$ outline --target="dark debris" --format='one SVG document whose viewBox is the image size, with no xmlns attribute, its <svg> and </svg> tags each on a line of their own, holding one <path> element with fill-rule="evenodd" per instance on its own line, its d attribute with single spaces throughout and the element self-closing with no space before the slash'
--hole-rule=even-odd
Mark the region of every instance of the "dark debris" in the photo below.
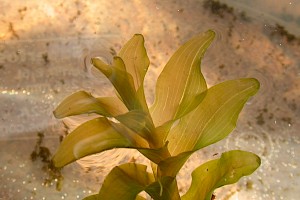
<svg viewBox="0 0 300 200">
<path fill-rule="evenodd" d="M 47 173 L 47 176 L 44 180 L 44 185 L 46 186 L 50 186 L 55 180 L 56 184 L 56 189 L 60 191 L 62 186 L 63 177 L 61 173 L 61 169 L 55 167 L 51 159 L 52 155 L 50 151 L 47 147 L 43 146 L 42 145 L 44 139 L 44 135 L 41 131 L 37 133 L 38 138 L 34 149 L 30 156 L 32 162 L 36 162 L 38 161 L 42 162 L 42 170 Z"/>
</svg>

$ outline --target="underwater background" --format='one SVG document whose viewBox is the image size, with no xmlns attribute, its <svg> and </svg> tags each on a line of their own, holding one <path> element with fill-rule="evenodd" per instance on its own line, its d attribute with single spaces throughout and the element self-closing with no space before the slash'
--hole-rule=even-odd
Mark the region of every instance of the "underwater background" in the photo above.
<svg viewBox="0 0 300 200">
<path fill-rule="evenodd" d="M 254 0 L 250 1 L 242 0 L 173 0 L 87 1 L 76 1 L 0 0 L 0 98 L 0 200 L 31 199 L 80 199 L 98 191 L 105 176 L 113 166 L 129 161 L 146 162 L 138 152 L 131 150 L 111 150 L 99 155 L 86 158 L 63 169 L 61 173 L 48 168 L 49 160 L 57 147 L 62 136 L 72 129 L 73 121 L 83 120 L 74 118 L 65 123 L 54 118 L 52 112 L 60 101 L 75 91 L 86 90 L 98 96 L 106 96 L 113 93 L 113 89 L 105 78 L 92 69 L 89 61 L 91 57 L 97 56 L 109 62 L 124 43 L 136 33 L 144 34 L 146 48 L 151 62 L 145 81 L 146 95 L 150 105 L 153 101 L 155 81 L 163 67 L 174 51 L 192 36 L 210 29 L 217 33 L 217 37 L 207 52 L 202 62 L 202 71 L 209 86 L 226 80 L 247 77 L 257 78 L 261 83 L 261 88 L 258 94 L 249 101 L 241 113 L 236 130 L 224 140 L 201 150 L 190 158 L 179 174 L 178 183 L 183 194 L 191 182 L 190 173 L 195 167 L 209 159 L 214 159 L 224 151 L 235 149 L 241 149 L 253 152 L 261 157 L 262 165 L 255 173 L 242 179 L 236 184 L 228 186 L 216 191 L 217 199 L 241 200 L 274 199 L 296 200 L 300 190 L 300 144 L 300 1 L 294 0 Z"/>
</svg>

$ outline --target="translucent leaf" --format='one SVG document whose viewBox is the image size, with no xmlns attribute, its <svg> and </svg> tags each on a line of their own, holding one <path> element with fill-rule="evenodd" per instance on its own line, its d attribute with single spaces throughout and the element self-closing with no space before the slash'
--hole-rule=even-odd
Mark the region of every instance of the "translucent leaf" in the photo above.
<svg viewBox="0 0 300 200">
<path fill-rule="evenodd" d="M 179 191 L 178 192 L 177 182 L 175 178 L 166 176 L 167 177 L 162 177 L 159 182 L 157 181 L 148 186 L 145 190 L 154 200 L 180 200 Z"/>
<path fill-rule="evenodd" d="M 53 112 L 56 118 L 62 118 L 75 115 L 92 113 L 96 113 L 103 116 L 110 117 L 118 115 L 124 114 L 127 110 L 122 101 L 115 97 L 106 97 L 96 98 L 94 97 L 90 94 L 84 91 L 79 91 L 69 96 L 61 102 L 54 112 Z"/>
<path fill-rule="evenodd" d="M 117 200 L 136 200 L 136 196 L 142 191 L 149 185 L 154 182 L 154 178 L 152 174 L 146 171 L 147 166 L 139 164 L 131 163 L 127 163 L 113 168 L 112 170 L 105 179 L 98 195 L 98 199 Z"/>
<path fill-rule="evenodd" d="M 102 61 L 98 58 L 92 58 L 91 63 L 98 69 L 108 78 L 122 99 L 124 103 L 128 109 L 129 110 L 141 109 L 141 105 L 137 99 L 136 93 L 132 76 L 124 70 L 124 64 L 121 58 L 119 57 L 114 57 L 114 62 L 115 66 L 112 66 L 108 65 Z"/>
<path fill-rule="evenodd" d="M 140 197 L 136 196 L 142 191 L 146 191 L 153 199 L 158 200 L 180 200 L 179 192 L 178 192 L 176 179 L 169 177 L 163 177 L 159 182 L 155 180 L 154 176 L 145 169 L 148 168 L 144 165 L 132 163 L 128 163 L 115 167 L 106 177 L 98 195 L 98 199 L 121 200 L 135 200 Z"/>
<path fill-rule="evenodd" d="M 157 149 L 153 149 L 149 148 L 148 142 L 122 124 L 114 123 L 110 121 L 105 118 L 97 118 L 86 122 L 82 124 L 72 132 L 65 137 L 52 159 L 55 166 L 58 167 L 62 167 L 83 157 L 108 150 L 114 148 L 131 148 L 139 150 L 142 154 L 152 161 L 158 163 L 169 155 L 166 146 Z"/>
<path fill-rule="evenodd" d="M 85 156 L 100 152 L 117 147 L 122 148 L 129 147 L 133 147 L 135 144 L 129 138 L 121 134 L 114 129 L 106 118 L 96 118 L 80 125 L 79 127 L 69 134 L 65 138 L 60 145 L 52 160 L 56 167 L 62 167 L 72 162 Z"/>
<path fill-rule="evenodd" d="M 135 89 L 138 90 L 138 88 L 143 87 L 143 84 L 144 78 L 150 63 L 146 50 L 144 46 L 144 39 L 142 35 L 140 34 L 136 34 L 126 43 L 118 54 L 119 57 L 121 57 L 125 64 L 126 70 L 133 78 Z"/>
<path fill-rule="evenodd" d="M 110 113 L 110 115 L 114 117 L 115 116 L 121 115 L 126 113 L 128 110 L 124 104 L 119 98 L 115 97 L 98 97 L 97 99 L 103 106 L 108 113 Z"/>
<path fill-rule="evenodd" d="M 159 163 L 158 164 L 158 169 L 161 176 L 177 177 L 176 176 L 177 174 L 182 167 L 190 156 L 192 156 L 190 155 L 196 151 L 187 151 L 189 152 L 184 152 L 178 155 L 170 157 L 164 160 L 163 160 Z"/>
<path fill-rule="evenodd" d="M 186 194 L 182 196 L 182 200 L 189 200 L 193 199 L 202 200 L 211 200 L 212 194 L 215 189 L 225 185 L 236 183 L 241 177 L 246 176 L 251 174 L 259 167 L 261 162 L 259 157 L 252 153 L 238 150 L 234 150 L 222 154 L 220 159 L 213 160 L 206 163 L 202 165 L 193 171 L 192 176 L 192 183 L 189 189 Z"/>
<path fill-rule="evenodd" d="M 171 129 L 167 138 L 169 142 L 169 150 L 172 156 L 184 152 L 197 150 L 211 144 L 219 141 L 225 137 L 235 128 L 238 116 L 246 101 L 258 91 L 259 87 L 259 83 L 256 79 L 246 78 L 235 80 L 227 81 L 214 86 L 207 90 L 206 95 L 201 103 L 193 111 L 181 118 L 177 126 Z"/>
<path fill-rule="evenodd" d="M 138 151 L 146 157 L 153 162 L 157 164 L 164 160 L 170 156 L 169 152 L 167 148 L 167 144 L 164 144 L 166 145 L 162 147 L 157 149 L 141 148 L 138 149 Z M 156 167 L 154 166 L 153 166 L 154 168 Z"/>
<path fill-rule="evenodd" d="M 152 137 L 151 132 L 152 134 L 153 128 L 153 126 L 151 126 L 151 119 L 149 119 L 149 115 L 148 115 L 142 111 L 138 110 L 133 110 L 121 115 L 117 116 L 116 119 L 142 137 L 146 139 L 150 142 Z"/>
<path fill-rule="evenodd" d="M 157 80 L 155 101 L 150 110 L 154 121 L 155 126 L 160 126 L 169 121 L 174 119 L 177 114 L 182 116 L 193 109 L 192 108 L 198 105 L 194 103 L 195 97 L 207 89 L 206 83 L 200 69 L 201 60 L 206 50 L 212 41 L 215 35 L 214 31 L 208 31 L 203 34 L 198 35 L 190 40 L 178 49 L 170 59 Z"/>
</svg>

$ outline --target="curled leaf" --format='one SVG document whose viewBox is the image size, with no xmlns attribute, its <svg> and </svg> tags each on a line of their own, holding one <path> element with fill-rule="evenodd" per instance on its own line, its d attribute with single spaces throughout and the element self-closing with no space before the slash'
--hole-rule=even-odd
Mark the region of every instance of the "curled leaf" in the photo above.
<svg viewBox="0 0 300 200">
<path fill-rule="evenodd" d="M 127 110 L 122 101 L 115 97 L 108 97 L 96 98 L 94 97 L 90 94 L 84 91 L 79 91 L 69 96 L 61 102 L 59 106 L 53 112 L 56 118 L 62 118 L 75 115 L 84 114 L 95 113 L 103 116 L 110 117 L 111 117 L 125 113 Z"/>
<path fill-rule="evenodd" d="M 214 31 L 208 31 L 203 34 L 200 34 L 190 40 L 182 46 L 175 52 L 166 65 L 158 78 L 156 86 L 156 96 L 155 101 L 150 110 L 154 121 L 155 126 L 160 126 L 169 121 L 174 119 L 178 115 L 182 116 L 192 110 L 198 104 L 194 102 L 195 97 L 207 89 L 206 83 L 200 69 L 201 60 L 206 50 L 212 41 L 215 35 Z"/>
<path fill-rule="evenodd" d="M 146 171 L 147 166 L 139 164 L 131 163 L 127 163 L 113 168 L 110 173 L 106 177 L 98 195 L 98 199 L 117 200 L 136 200 L 137 195 L 142 191 L 149 185 L 153 183 L 155 179 L 152 174 Z"/>
<path fill-rule="evenodd" d="M 135 89 L 138 90 L 138 88 L 143 87 L 144 78 L 150 63 L 146 50 L 144 46 L 144 37 L 140 34 L 136 34 L 126 43 L 118 54 L 119 57 L 121 57 L 125 64 L 126 70 L 133 77 Z"/>
<path fill-rule="evenodd" d="M 55 166 L 58 167 L 62 167 L 72 162 L 85 156 L 111 149 L 116 147 L 123 148 L 130 147 L 134 146 L 133 142 L 128 139 L 114 129 L 106 118 L 96 118 L 85 123 L 81 125 L 72 132 L 66 136 L 66 137 L 62 142 L 57 151 L 52 159 Z"/>
<path fill-rule="evenodd" d="M 132 76 L 124 70 L 125 66 L 124 63 L 120 57 L 114 57 L 114 63 L 118 65 L 116 66 L 112 66 L 108 65 L 98 58 L 92 58 L 91 63 L 98 69 L 109 79 L 122 99 L 122 100 L 128 109 L 129 110 L 139 109 L 142 107 L 141 106 L 137 99 L 136 93 Z"/>
<path fill-rule="evenodd" d="M 234 150 L 222 154 L 220 159 L 213 160 L 206 163 L 202 165 L 196 169 L 192 172 L 192 183 L 189 189 L 186 194 L 182 196 L 182 200 L 189 200 L 193 199 L 202 200 L 211 200 L 212 194 L 215 189 L 225 185 L 236 183 L 241 177 L 246 176 L 251 174 L 259 167 L 261 162 L 259 157 L 252 153 L 238 150 Z"/>
<path fill-rule="evenodd" d="M 258 91 L 259 87 L 259 83 L 256 79 L 250 78 L 243 78 L 245 79 L 240 79 L 223 82 L 208 89 L 204 98 L 200 105 L 188 114 L 180 119 L 180 121 L 177 126 L 171 129 L 167 138 L 169 142 L 169 148 L 171 155 L 177 155 L 183 152 L 198 150 L 199 149 L 219 141 L 225 137 L 235 128 L 239 113 L 248 99 Z"/>
</svg>

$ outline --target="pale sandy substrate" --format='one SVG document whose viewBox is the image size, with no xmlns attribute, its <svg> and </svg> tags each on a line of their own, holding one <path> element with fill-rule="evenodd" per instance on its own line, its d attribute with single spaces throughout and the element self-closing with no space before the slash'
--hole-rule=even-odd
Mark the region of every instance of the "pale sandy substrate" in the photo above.
<svg viewBox="0 0 300 200">
<path fill-rule="evenodd" d="M 102 77 L 93 77 L 90 72 L 88 59 L 93 56 L 100 56 L 109 61 L 111 57 L 111 49 L 118 51 L 123 43 L 135 33 L 141 33 L 145 36 L 147 49 L 151 64 L 146 80 L 147 95 L 149 102 L 153 101 L 154 83 L 164 64 L 177 47 L 193 35 L 213 28 L 218 35 L 214 43 L 207 53 L 202 63 L 203 72 L 210 86 L 222 81 L 242 77 L 255 77 L 261 81 L 261 91 L 246 106 L 241 115 L 236 131 L 227 139 L 194 155 L 180 173 L 178 179 L 182 192 L 186 190 L 190 181 L 189 172 L 206 160 L 215 158 L 214 154 L 231 149 L 243 149 L 257 153 L 262 159 L 262 165 L 259 170 L 249 177 L 243 179 L 237 184 L 226 188 L 224 193 L 218 193 L 218 199 L 297 199 L 300 183 L 299 156 L 300 148 L 299 125 L 300 107 L 300 65 L 299 60 L 300 48 L 298 39 L 288 42 L 286 36 L 278 34 L 279 30 L 274 27 L 275 23 L 279 23 L 289 28 L 290 33 L 299 34 L 299 19 L 293 14 L 299 12 L 299 4 L 281 1 L 273 5 L 271 0 L 259 5 L 260 10 L 233 0 L 225 1 L 236 7 L 232 13 L 223 10 L 220 15 L 212 13 L 209 8 L 203 9 L 203 1 L 144 1 L 140 0 L 130 1 L 100 1 L 96 5 L 90 1 L 67 2 L 61 1 L 20 1 L 2 0 L 0 18 L 0 132 L 0 199 L 79 199 L 98 190 L 105 175 L 113 165 L 135 159 L 139 162 L 144 162 L 143 158 L 133 151 L 125 152 L 107 152 L 100 161 L 86 164 L 84 169 L 77 164 L 66 167 L 63 172 L 65 179 L 62 192 L 56 191 L 54 186 L 45 187 L 42 183 L 47 175 L 42 169 L 42 162 L 33 162 L 29 159 L 37 139 L 37 132 L 43 132 L 45 136 L 45 145 L 53 152 L 58 144 L 58 136 L 63 134 L 64 128 L 52 115 L 52 111 L 63 98 L 75 91 L 84 89 L 98 95 L 112 94 L 112 89 Z"/>
</svg>

